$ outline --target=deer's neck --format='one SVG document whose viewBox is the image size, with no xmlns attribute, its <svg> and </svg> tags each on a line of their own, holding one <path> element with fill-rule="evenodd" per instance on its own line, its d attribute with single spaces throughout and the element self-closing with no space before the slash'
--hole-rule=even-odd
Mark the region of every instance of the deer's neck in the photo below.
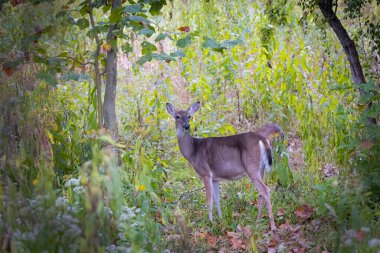
<svg viewBox="0 0 380 253">
<path fill-rule="evenodd" d="M 177 129 L 178 144 L 181 152 L 184 157 L 189 161 L 194 151 L 194 139 L 190 134 L 188 131 L 184 131 L 181 129 Z"/>
</svg>

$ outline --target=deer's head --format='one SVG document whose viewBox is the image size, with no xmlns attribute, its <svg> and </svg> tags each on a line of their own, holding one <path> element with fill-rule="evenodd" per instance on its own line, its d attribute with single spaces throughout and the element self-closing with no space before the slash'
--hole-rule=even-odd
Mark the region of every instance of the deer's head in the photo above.
<svg viewBox="0 0 380 253">
<path fill-rule="evenodd" d="M 172 115 L 175 120 L 176 124 L 177 132 L 180 131 L 189 131 L 190 127 L 190 122 L 189 124 L 192 115 L 199 110 L 200 106 L 200 102 L 195 102 L 188 110 L 182 111 L 177 111 L 173 105 L 169 103 L 166 104 L 166 107 L 169 114 Z"/>
</svg>

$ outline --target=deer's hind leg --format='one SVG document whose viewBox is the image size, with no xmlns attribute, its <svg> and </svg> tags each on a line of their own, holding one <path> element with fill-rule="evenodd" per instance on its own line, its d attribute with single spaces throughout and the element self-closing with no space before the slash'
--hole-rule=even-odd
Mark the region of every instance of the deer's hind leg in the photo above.
<svg viewBox="0 0 380 253">
<path fill-rule="evenodd" d="M 260 218 L 262 210 L 263 202 L 265 202 L 268 208 L 268 213 L 270 220 L 270 222 L 271 230 L 275 230 L 276 226 L 274 221 L 274 217 L 271 203 L 270 198 L 270 190 L 263 182 L 261 168 L 262 164 L 259 156 L 259 159 L 256 158 L 258 157 L 246 155 L 243 155 L 243 163 L 245 167 L 247 173 L 251 180 L 251 181 L 255 186 L 258 191 L 260 198 L 259 200 L 258 219 Z"/>
</svg>

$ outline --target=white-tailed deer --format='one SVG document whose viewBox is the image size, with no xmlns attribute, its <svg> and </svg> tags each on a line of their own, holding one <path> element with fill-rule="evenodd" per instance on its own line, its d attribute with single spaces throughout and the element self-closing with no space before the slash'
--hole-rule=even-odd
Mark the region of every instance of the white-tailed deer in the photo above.
<svg viewBox="0 0 380 253">
<path fill-rule="evenodd" d="M 272 159 L 271 148 L 268 139 L 275 132 L 279 132 L 282 136 L 282 130 L 278 125 L 272 124 L 268 125 L 265 129 L 260 130 L 264 136 L 251 132 L 230 136 L 223 137 L 195 138 L 190 135 L 190 126 L 189 122 L 191 117 L 200 107 L 200 103 L 196 102 L 187 111 L 177 111 L 173 105 L 169 103 L 165 104 L 168 112 L 175 120 L 179 147 L 182 154 L 190 163 L 202 180 L 205 186 L 206 196 L 210 219 L 212 222 L 212 213 L 213 201 L 215 201 L 216 206 L 219 217 L 222 216 L 219 197 L 219 180 L 235 180 L 247 175 L 258 190 L 260 198 L 259 199 L 258 220 L 260 219 L 263 202 L 265 202 L 268 208 L 271 229 L 276 230 L 270 199 L 270 189 L 264 184 L 263 179 L 264 170 L 269 170 L 272 163 Z"/>
</svg>

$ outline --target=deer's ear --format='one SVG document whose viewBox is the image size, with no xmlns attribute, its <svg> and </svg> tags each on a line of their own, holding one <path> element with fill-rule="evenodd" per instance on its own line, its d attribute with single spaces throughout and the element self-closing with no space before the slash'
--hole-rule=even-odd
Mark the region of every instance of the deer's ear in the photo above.
<svg viewBox="0 0 380 253">
<path fill-rule="evenodd" d="M 175 108 L 172 104 L 168 103 L 166 103 L 167 112 L 174 117 L 175 117 L 175 112 L 176 112 Z"/>
<path fill-rule="evenodd" d="M 188 111 L 189 114 L 191 115 L 198 111 L 200 107 L 200 103 L 199 101 L 197 102 L 192 105 L 191 106 Z"/>
</svg>

